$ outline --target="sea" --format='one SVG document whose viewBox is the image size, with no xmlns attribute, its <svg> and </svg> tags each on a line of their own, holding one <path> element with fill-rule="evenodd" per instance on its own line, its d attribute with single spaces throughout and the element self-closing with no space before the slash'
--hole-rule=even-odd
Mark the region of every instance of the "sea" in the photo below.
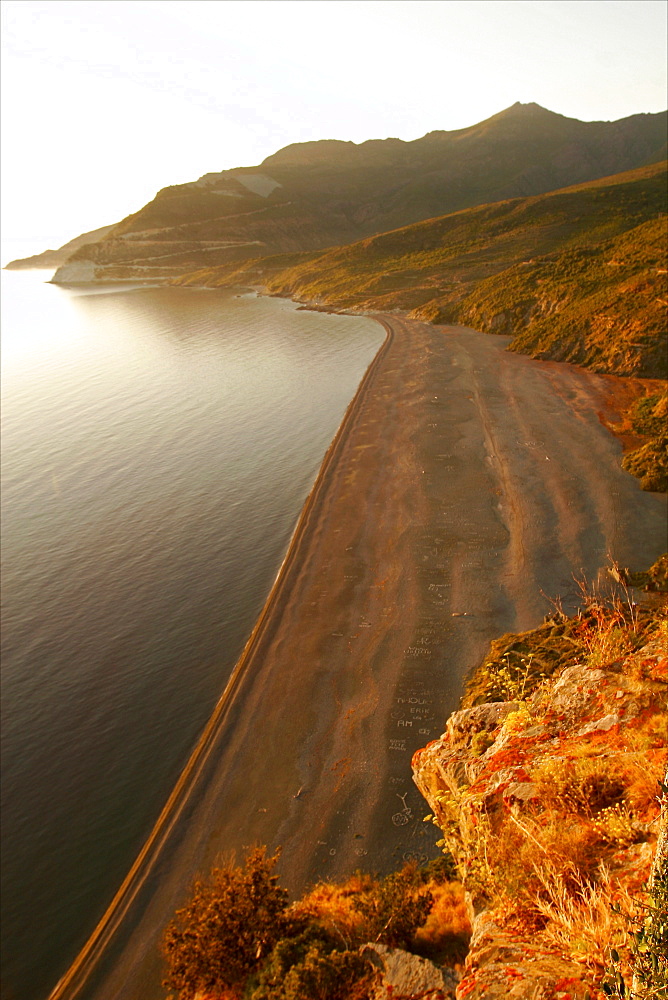
<svg viewBox="0 0 668 1000">
<path fill-rule="evenodd" d="M 299 515 L 326 450 L 365 371 L 385 336 L 380 325 L 368 317 L 336 316 L 299 309 L 295 303 L 244 291 L 117 285 L 92 289 L 55 287 L 46 271 L 2 272 L 2 1000 L 44 1000 L 86 940 L 139 851 L 221 693 L 275 579 Z"/>
</svg>

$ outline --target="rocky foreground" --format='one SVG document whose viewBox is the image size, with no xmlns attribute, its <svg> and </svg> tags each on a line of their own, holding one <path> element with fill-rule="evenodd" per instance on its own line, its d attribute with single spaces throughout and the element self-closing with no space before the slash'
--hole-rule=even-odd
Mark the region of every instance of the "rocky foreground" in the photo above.
<svg viewBox="0 0 668 1000">
<path fill-rule="evenodd" d="M 414 777 L 435 811 L 424 819 L 442 827 L 445 857 L 420 869 L 413 863 L 381 879 L 357 872 L 342 883 L 320 882 L 292 904 L 272 871 L 277 862 L 262 851 L 249 854 L 245 869 L 225 867 L 198 884 L 188 905 L 176 914 L 162 941 L 169 976 L 164 983 L 182 1000 L 450 1000 L 514 997 L 518 1000 L 600 1000 L 607 996 L 649 999 L 665 996 L 668 985 L 668 942 L 664 926 L 668 903 L 668 817 L 659 807 L 668 805 L 668 786 L 662 781 L 666 763 L 667 608 L 656 603 L 638 608 L 625 596 L 601 601 L 590 596 L 575 617 L 554 614 L 542 627 L 493 641 L 488 657 L 470 679 L 463 707 L 449 718 L 444 735 L 414 755 Z M 645 586 L 666 588 L 667 555 L 655 566 Z"/>
<path fill-rule="evenodd" d="M 664 606 L 642 611 L 633 605 L 606 607 L 591 598 L 585 610 L 570 620 L 558 615 L 533 632 L 501 638 L 474 676 L 459 711 L 449 717 L 445 733 L 413 756 L 414 779 L 433 810 L 433 822 L 442 830 L 442 845 L 453 854 L 464 883 L 472 917 L 473 932 L 464 972 L 456 992 L 457 1000 L 510 997 L 555 1000 L 623 995 L 635 975 L 638 989 L 642 962 L 653 958 L 664 986 L 668 985 L 667 947 L 638 947 L 640 927 L 647 934 L 649 906 L 658 905 L 647 893 L 647 880 L 664 856 L 655 856 L 660 833 L 660 804 L 668 754 L 666 699 L 668 679 L 668 624 Z M 633 995 L 663 996 L 662 992 Z"/>
</svg>

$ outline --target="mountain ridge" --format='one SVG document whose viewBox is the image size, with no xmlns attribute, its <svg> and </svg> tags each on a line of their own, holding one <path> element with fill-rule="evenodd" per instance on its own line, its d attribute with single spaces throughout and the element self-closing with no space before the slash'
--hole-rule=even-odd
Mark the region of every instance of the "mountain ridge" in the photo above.
<svg viewBox="0 0 668 1000">
<path fill-rule="evenodd" d="M 32 269 L 43 269 L 56 268 L 64 264 L 75 250 L 88 243 L 97 242 L 102 239 L 113 229 L 113 225 L 109 225 L 84 233 L 68 242 L 56 250 L 48 249 L 38 254 L 12 261 L 5 266 L 9 270 Z"/>
<path fill-rule="evenodd" d="M 450 132 L 431 132 L 416 140 L 374 139 L 358 144 L 334 140 L 290 144 L 253 167 L 241 167 L 203 175 L 196 181 L 164 188 L 146 205 L 117 223 L 103 239 L 77 249 L 54 278 L 55 283 L 137 280 L 163 281 L 208 266 L 217 266 L 260 256 L 325 249 L 457 210 L 510 197 L 532 195 L 644 165 L 659 154 L 666 142 L 665 113 L 632 116 L 615 122 L 580 122 L 532 104 L 516 104 L 482 122 Z"/>
</svg>

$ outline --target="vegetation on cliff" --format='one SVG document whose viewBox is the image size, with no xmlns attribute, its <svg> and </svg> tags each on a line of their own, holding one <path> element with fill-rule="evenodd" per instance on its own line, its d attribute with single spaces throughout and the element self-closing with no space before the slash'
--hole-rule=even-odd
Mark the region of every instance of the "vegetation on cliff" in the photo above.
<svg viewBox="0 0 668 1000">
<path fill-rule="evenodd" d="M 665 603 L 640 607 L 625 598 L 608 603 L 590 594 L 578 616 L 567 619 L 557 612 L 543 626 L 521 635 L 507 635 L 493 643 L 488 657 L 471 679 L 459 711 L 449 718 L 445 735 L 415 755 L 413 771 L 447 847 L 454 857 L 475 914 L 471 949 L 457 997 L 474 999 L 512 996 L 591 998 L 609 995 L 660 996 L 668 984 L 668 941 L 664 919 L 654 920 L 663 882 L 658 877 L 647 890 L 660 828 L 659 818 L 668 754 L 666 707 L 668 620 Z M 649 992 L 632 992 L 631 984 L 648 964 L 654 982 Z M 665 558 L 651 578 L 665 577 Z"/>
<path fill-rule="evenodd" d="M 668 492 L 668 393 L 654 393 L 636 400 L 628 415 L 628 419 L 634 432 L 645 439 L 643 444 L 626 454 L 622 462 L 625 469 L 640 479 L 642 488 L 649 491 Z"/>
<path fill-rule="evenodd" d="M 606 241 L 566 249 L 553 259 L 526 261 L 480 283 L 448 316 L 447 304 L 438 321 L 454 321 L 490 332 L 505 333 L 514 337 L 509 349 L 535 357 L 572 362 L 602 373 L 662 378 L 668 376 L 668 360 L 665 341 L 665 304 L 668 300 L 668 282 L 666 272 L 666 217 L 660 216 Z"/>
<path fill-rule="evenodd" d="M 247 262 L 241 266 L 201 270 L 181 279 L 181 283 L 210 285 L 261 284 L 269 291 L 321 306 L 358 311 L 408 310 L 412 317 L 431 322 L 465 324 L 480 330 L 514 336 L 511 349 L 537 357 L 575 362 L 600 372 L 662 378 L 668 374 L 665 339 L 665 306 L 668 301 L 666 209 L 666 163 L 555 192 L 480 206 L 390 232 L 319 254 L 305 254 L 296 260 L 280 256 Z"/>
<path fill-rule="evenodd" d="M 445 859 L 419 871 L 413 864 L 382 879 L 358 873 L 342 885 L 320 884 L 291 905 L 274 871 L 279 856 L 268 857 L 263 849 L 250 851 L 243 867 L 229 865 L 213 871 L 207 881 L 196 883 L 191 900 L 176 916 L 164 934 L 163 949 L 169 971 L 164 985 L 182 1000 L 205 996 L 225 1000 L 369 1000 L 383 978 L 383 957 L 401 950 L 455 964 L 463 959 L 468 941 L 469 924 L 460 884 L 451 881 L 452 867 Z"/>
</svg>

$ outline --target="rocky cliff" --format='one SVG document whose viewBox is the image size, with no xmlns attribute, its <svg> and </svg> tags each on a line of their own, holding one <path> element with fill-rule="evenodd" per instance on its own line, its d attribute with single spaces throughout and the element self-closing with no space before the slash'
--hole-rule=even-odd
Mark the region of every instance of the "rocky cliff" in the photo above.
<svg viewBox="0 0 668 1000">
<path fill-rule="evenodd" d="M 465 885 L 473 919 L 473 935 L 463 978 L 457 989 L 457 1000 L 510 997 L 550 1000 L 617 995 L 614 975 L 608 990 L 600 992 L 614 948 L 619 955 L 616 971 L 629 985 L 634 972 L 632 928 L 647 925 L 647 885 L 659 831 L 659 797 L 667 761 L 666 696 L 668 680 L 668 625 L 665 607 L 641 610 L 636 605 L 605 607 L 592 599 L 578 617 L 568 620 L 558 615 L 533 632 L 499 639 L 469 685 L 461 710 L 452 715 L 441 738 L 416 753 L 413 763 L 415 781 L 434 812 L 430 819 L 442 830 L 442 845 L 454 855 Z M 664 977 L 668 976 L 668 950 L 656 956 Z"/>
</svg>

